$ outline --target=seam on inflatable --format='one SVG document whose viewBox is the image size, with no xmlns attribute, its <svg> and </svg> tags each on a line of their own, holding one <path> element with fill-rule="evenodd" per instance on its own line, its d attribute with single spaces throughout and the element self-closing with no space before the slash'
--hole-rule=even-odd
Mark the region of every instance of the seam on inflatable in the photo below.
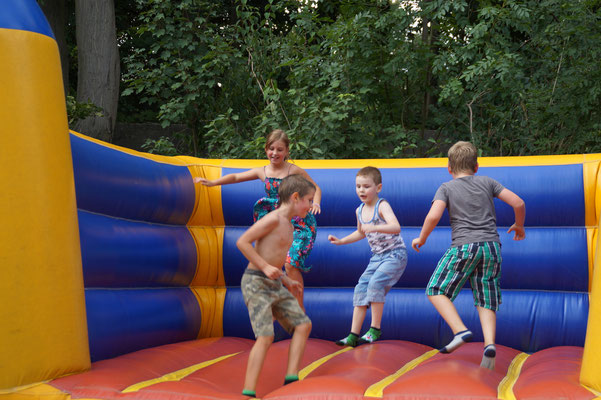
<svg viewBox="0 0 601 400">
<path fill-rule="evenodd" d="M 593 400 L 596 400 L 601 399 L 601 392 L 598 391 L 594 389 L 583 384 L 580 385 L 585 388 L 587 390 L 592 393 L 596 396 Z"/>
<path fill-rule="evenodd" d="M 155 384 L 170 381 L 179 381 L 199 370 L 224 360 L 241 353 L 242 352 L 238 352 L 226 355 L 181 369 L 164 375 L 158 378 L 140 382 L 130 386 L 122 390 L 121 393 L 128 393 L 135 392 Z"/>
<path fill-rule="evenodd" d="M 368 387 L 364 394 L 365 397 L 373 397 L 382 398 L 384 389 L 406 373 L 412 370 L 422 363 L 440 352 L 438 351 L 440 350 L 434 349 L 425 353 L 420 356 L 415 358 L 407 363 L 400 369 L 395 373 Z"/>
<path fill-rule="evenodd" d="M 498 399 L 503 400 L 516 400 L 513 388 L 519 377 L 521 372 L 522 367 L 525 362 L 530 355 L 526 353 L 520 353 L 513 359 L 508 369 L 507 375 L 503 379 L 499 384 L 498 389 Z"/>
<path fill-rule="evenodd" d="M 328 361 L 334 357 L 345 352 L 354 349 L 351 347 L 345 347 L 345 348 L 323 357 L 313 362 L 298 372 L 299 380 L 302 380 L 308 375 L 320 366 Z"/>
</svg>

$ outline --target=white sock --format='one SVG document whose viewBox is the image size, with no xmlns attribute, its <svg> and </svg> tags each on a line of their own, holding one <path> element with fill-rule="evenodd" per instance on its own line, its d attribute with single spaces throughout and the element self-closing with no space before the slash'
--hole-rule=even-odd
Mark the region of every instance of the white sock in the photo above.
<svg viewBox="0 0 601 400">
<path fill-rule="evenodd" d="M 442 353 L 451 353 L 462 345 L 466 343 L 471 341 L 473 336 L 472 332 L 469 330 L 465 330 L 457 333 L 454 337 L 451 342 L 444 347 L 439 350 Z"/>
<path fill-rule="evenodd" d="M 492 370 L 494 370 L 495 366 L 496 354 L 496 347 L 494 344 L 490 344 L 484 348 L 483 356 L 482 361 L 480 366 Z"/>
</svg>

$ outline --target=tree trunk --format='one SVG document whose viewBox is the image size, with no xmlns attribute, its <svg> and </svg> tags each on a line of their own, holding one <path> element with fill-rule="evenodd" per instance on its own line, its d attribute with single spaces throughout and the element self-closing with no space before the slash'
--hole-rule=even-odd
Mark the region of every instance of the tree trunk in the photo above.
<svg viewBox="0 0 601 400">
<path fill-rule="evenodd" d="M 119 93 L 120 69 L 116 35 L 115 13 L 113 0 L 75 0 L 76 18 L 76 31 L 78 51 L 78 70 L 77 101 L 85 103 L 91 102 L 102 108 L 103 117 L 92 116 L 80 121 L 76 125 L 76 129 L 82 133 L 111 143 L 116 121 Z"/>
<path fill-rule="evenodd" d="M 68 94 L 69 82 L 69 50 L 67 46 L 66 37 L 67 9 L 66 0 L 54 0 L 52 1 L 43 1 L 40 5 L 48 21 L 53 32 L 58 45 L 60 55 L 65 96 Z"/>
</svg>

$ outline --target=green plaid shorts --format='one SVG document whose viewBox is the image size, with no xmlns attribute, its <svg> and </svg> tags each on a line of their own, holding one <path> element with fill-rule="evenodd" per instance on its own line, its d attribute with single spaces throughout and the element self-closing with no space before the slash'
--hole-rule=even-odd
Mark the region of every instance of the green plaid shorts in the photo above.
<svg viewBox="0 0 601 400">
<path fill-rule="evenodd" d="M 434 272 L 429 281 L 426 291 L 427 296 L 438 295 L 445 295 L 453 301 L 469 278 L 474 299 L 474 305 L 496 311 L 501 303 L 501 293 L 499 283 L 502 259 L 500 242 L 476 242 L 448 249 L 440 260 Z"/>
</svg>

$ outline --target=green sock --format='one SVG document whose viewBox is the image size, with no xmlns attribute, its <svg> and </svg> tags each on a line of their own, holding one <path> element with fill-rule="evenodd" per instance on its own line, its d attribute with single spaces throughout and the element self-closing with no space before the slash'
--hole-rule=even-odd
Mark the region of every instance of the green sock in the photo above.
<svg viewBox="0 0 601 400">
<path fill-rule="evenodd" d="M 347 337 L 342 339 L 335 342 L 337 345 L 344 346 L 349 346 L 353 347 L 357 346 L 357 343 L 359 338 L 357 334 L 351 332 Z"/>
<path fill-rule="evenodd" d="M 372 343 L 379 339 L 381 335 L 381 331 L 379 328 L 371 327 L 370 328 L 360 339 L 360 343 Z"/>
<path fill-rule="evenodd" d="M 293 382 L 298 381 L 299 379 L 298 375 L 286 375 L 285 378 L 284 385 L 286 385 Z"/>
<path fill-rule="evenodd" d="M 256 397 L 256 392 L 251 390 L 246 390 L 245 388 L 242 392 L 242 395 L 252 397 Z"/>
</svg>

